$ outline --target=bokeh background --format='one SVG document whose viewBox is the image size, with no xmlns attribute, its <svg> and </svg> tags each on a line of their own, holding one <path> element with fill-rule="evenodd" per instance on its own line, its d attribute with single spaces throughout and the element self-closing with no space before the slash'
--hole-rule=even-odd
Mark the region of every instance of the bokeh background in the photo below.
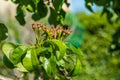
<svg viewBox="0 0 120 80">
<path fill-rule="evenodd" d="M 81 42 L 80 47 L 83 52 L 83 56 L 81 58 L 82 68 L 81 72 L 78 76 L 74 77 L 73 76 L 73 80 L 120 80 L 120 21 L 116 22 L 112 24 L 109 23 L 106 18 L 106 14 L 105 13 L 102 17 L 101 15 L 101 11 L 102 7 L 99 7 L 94 4 L 93 7 L 92 7 L 95 12 L 96 13 L 92 13 L 85 7 L 85 3 L 84 0 L 70 0 L 71 5 L 70 8 L 71 9 L 70 12 L 71 13 L 75 15 L 80 24 L 82 24 L 85 29 L 84 38 L 80 40 Z M 0 0 L 0 23 L 4 23 L 6 25 L 9 30 L 9 36 L 7 39 L 7 41 L 11 41 L 13 42 L 29 44 L 31 40 L 32 41 L 35 42 L 35 39 L 34 34 L 31 28 L 31 24 L 34 23 L 38 23 L 42 21 L 35 22 L 32 20 L 30 16 L 32 14 L 28 13 L 29 14 L 25 17 L 27 21 L 27 23 L 23 26 L 19 25 L 14 16 L 16 15 L 16 6 L 18 6 L 14 4 L 9 1 L 8 2 L 6 1 Z M 14 71 L 9 69 L 3 64 L 2 59 L 3 54 L 0 50 L 0 74 L 1 76 L 5 76 L 10 78 L 15 79 L 15 77 L 13 72 Z M 114 19 L 116 16 L 115 14 L 112 20 L 114 21 Z M 42 20 L 45 21 L 47 20 Z"/>
</svg>

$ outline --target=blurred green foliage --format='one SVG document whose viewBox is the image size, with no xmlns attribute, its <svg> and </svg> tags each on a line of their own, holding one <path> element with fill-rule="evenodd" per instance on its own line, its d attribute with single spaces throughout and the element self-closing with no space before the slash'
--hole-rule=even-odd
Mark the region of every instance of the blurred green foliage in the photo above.
<svg viewBox="0 0 120 80">
<path fill-rule="evenodd" d="M 120 47 L 117 48 L 119 49 L 112 51 L 109 49 L 112 48 L 115 35 L 115 33 L 117 34 L 117 37 L 119 40 L 120 34 L 115 32 L 120 29 L 119 28 L 120 23 L 118 20 L 118 22 L 113 24 L 109 24 L 106 18 L 106 15 L 105 15 L 101 17 L 100 14 L 101 13 L 90 14 L 90 15 L 83 13 L 79 13 L 81 14 L 77 14 L 77 16 L 81 22 L 82 22 L 86 29 L 86 33 L 84 37 L 84 40 L 81 46 L 82 52 L 83 50 L 84 55 L 82 59 L 82 62 L 83 68 L 80 75 L 74 78 L 74 80 L 120 80 Z M 117 43 L 118 44 L 114 44 L 114 46 L 119 44 Z"/>
</svg>

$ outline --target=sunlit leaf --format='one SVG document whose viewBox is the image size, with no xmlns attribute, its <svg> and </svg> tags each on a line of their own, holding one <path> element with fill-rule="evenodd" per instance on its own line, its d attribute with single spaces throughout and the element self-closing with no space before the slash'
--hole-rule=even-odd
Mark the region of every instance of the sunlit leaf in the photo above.
<svg viewBox="0 0 120 80">
<path fill-rule="evenodd" d="M 28 70 L 26 70 L 24 66 L 23 66 L 21 62 L 16 65 L 15 66 L 16 69 L 22 72 L 28 72 Z"/>
<path fill-rule="evenodd" d="M 17 4 L 18 2 L 19 4 L 20 0 L 11 0 L 12 2 Z"/>
<path fill-rule="evenodd" d="M 64 42 L 63 44 L 63 42 L 59 40 L 54 39 L 52 40 L 47 40 L 44 44 L 44 45 L 48 45 L 51 46 L 49 45 L 55 46 L 56 51 L 55 49 L 56 54 L 55 54 L 58 60 L 62 59 L 64 56 L 66 52 L 66 48 L 67 48 L 65 44 Z M 58 51 L 59 51 L 59 52 L 58 53 Z"/>
<path fill-rule="evenodd" d="M 29 46 L 22 45 L 20 46 L 19 46 L 13 50 L 13 51 L 10 55 L 10 59 L 12 60 L 13 64 L 16 64 L 20 62 L 22 58 L 23 55 L 25 54 L 28 47 Z"/>
<path fill-rule="evenodd" d="M 62 58 L 61 60 L 57 61 L 57 65 L 61 67 L 65 67 L 65 62 Z"/>
<path fill-rule="evenodd" d="M 72 45 L 70 45 L 69 49 L 73 51 L 72 52 L 78 55 L 78 57 L 82 56 L 83 54 L 80 48 L 77 48 Z"/>
<path fill-rule="evenodd" d="M 6 56 L 8 58 L 9 58 L 9 54 L 18 46 L 15 44 L 10 42 L 6 42 L 2 44 L 2 50 Z"/>
<path fill-rule="evenodd" d="M 81 71 L 82 67 L 81 69 L 81 63 L 79 59 L 78 58 L 74 69 L 72 73 L 72 76 L 74 76 L 78 75 Z"/>
<path fill-rule="evenodd" d="M 38 70 L 39 63 L 36 50 L 33 48 L 31 51 L 31 57 L 32 65 L 36 71 L 37 70 Z"/>
<path fill-rule="evenodd" d="M 38 47 L 36 50 L 38 55 L 39 54 L 46 52 L 48 49 L 49 48 L 42 47 Z"/>
<path fill-rule="evenodd" d="M 27 50 L 27 52 L 25 56 L 22 60 L 22 63 L 25 68 L 29 71 L 31 71 L 29 72 L 33 71 L 33 68 L 34 70 L 32 63 L 31 56 L 32 52 L 31 54 L 31 49 Z"/>
<path fill-rule="evenodd" d="M 42 66 L 43 66 L 47 74 L 50 75 L 55 74 L 56 70 L 56 59 L 54 55 L 52 54 L 50 58 L 42 57 L 40 57 L 40 61 L 42 62 Z"/>
<path fill-rule="evenodd" d="M 76 60 L 76 56 L 74 55 L 70 55 L 68 56 L 64 59 L 65 63 L 65 68 L 69 73 L 70 74 L 73 70 L 75 66 Z"/>
<path fill-rule="evenodd" d="M 29 5 L 27 5 L 26 9 L 30 12 L 35 12 L 36 10 L 36 6 L 33 2 L 32 0 Z"/>
<path fill-rule="evenodd" d="M 27 5 L 26 9 L 30 12 L 34 12 L 34 10 L 33 6 L 29 4 L 30 5 Z"/>
</svg>

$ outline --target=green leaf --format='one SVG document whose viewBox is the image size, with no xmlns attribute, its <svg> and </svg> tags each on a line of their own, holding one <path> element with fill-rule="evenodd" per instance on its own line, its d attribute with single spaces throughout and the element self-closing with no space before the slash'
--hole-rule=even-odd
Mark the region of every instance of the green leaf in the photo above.
<svg viewBox="0 0 120 80">
<path fill-rule="evenodd" d="M 63 24 L 64 23 L 65 13 L 62 9 L 58 11 L 56 11 L 52 8 L 50 8 L 50 15 L 48 19 L 49 23 L 52 24 L 56 25 L 59 24 Z"/>
<path fill-rule="evenodd" d="M 65 1 L 66 0 L 52 0 L 53 4 L 54 7 L 56 11 L 58 11 L 62 9 L 62 6 Z"/>
<path fill-rule="evenodd" d="M 57 61 L 57 65 L 64 68 L 65 66 L 65 62 L 62 58 L 61 60 Z"/>
<path fill-rule="evenodd" d="M 14 65 L 15 64 L 16 64 L 20 62 L 21 60 L 23 55 L 25 55 L 26 51 L 28 48 L 28 46 L 22 45 L 19 46 L 13 50 L 14 51 L 10 54 L 10 58 Z"/>
<path fill-rule="evenodd" d="M 37 49 L 36 47 L 36 54 L 39 56 L 48 56 L 49 57 L 50 56 L 49 51 L 50 53 L 49 48 L 42 47 L 38 47 Z"/>
<path fill-rule="evenodd" d="M 65 59 L 64 57 L 65 65 L 65 69 L 70 73 L 73 71 L 76 63 L 76 56 L 74 55 L 71 55 L 67 56 Z"/>
<path fill-rule="evenodd" d="M 53 74 L 55 74 L 56 70 L 56 59 L 54 55 L 52 53 L 51 56 L 49 59 L 45 57 L 40 57 L 40 61 L 42 62 L 42 65 L 46 72 L 49 76 Z"/>
<path fill-rule="evenodd" d="M 57 25 L 57 13 L 54 9 L 50 8 L 50 15 L 48 19 L 49 23 L 52 24 Z"/>
<path fill-rule="evenodd" d="M 20 1 L 22 5 L 26 5 L 30 4 L 31 0 L 20 0 Z"/>
<path fill-rule="evenodd" d="M 63 25 L 64 23 L 65 16 L 65 12 L 62 10 L 61 9 L 58 13 L 57 20 L 58 23 Z"/>
<path fill-rule="evenodd" d="M 3 62 L 6 66 L 7 67 L 11 69 L 15 68 L 14 67 L 14 64 L 10 61 L 6 55 L 4 55 L 3 58 Z"/>
<path fill-rule="evenodd" d="M 73 51 L 72 52 L 78 55 L 78 57 L 82 56 L 83 54 L 80 48 L 77 48 L 72 45 L 71 44 L 69 49 Z"/>
<path fill-rule="evenodd" d="M 28 8 L 29 10 L 32 9 L 35 13 L 32 15 L 32 19 L 36 21 L 42 18 L 44 18 L 47 15 L 47 12 L 48 12 L 47 6 L 44 4 L 42 0 L 39 1 L 39 0 L 33 0 L 33 3 L 31 3 L 31 5 L 29 6 L 29 8 Z M 36 9 L 35 6 L 36 6 Z M 34 4 L 33 4 L 34 3 Z"/>
<path fill-rule="evenodd" d="M 17 15 L 15 16 L 18 21 L 21 25 L 25 25 L 25 23 L 26 23 L 24 18 L 25 14 L 24 7 L 23 6 L 19 4 L 17 8 Z"/>
<path fill-rule="evenodd" d="M 6 42 L 2 44 L 2 50 L 8 59 L 9 59 L 9 54 L 18 46 L 15 44 L 10 42 Z"/>
<path fill-rule="evenodd" d="M 48 11 L 47 7 L 43 2 L 42 0 L 40 0 L 40 1 L 37 5 L 37 10 L 40 17 L 40 19 L 46 16 Z"/>
<path fill-rule="evenodd" d="M 51 46 L 49 45 L 55 46 L 55 51 L 53 51 L 57 54 L 55 54 L 58 60 L 62 59 L 64 56 L 65 55 L 67 46 L 66 46 L 64 42 L 60 41 L 61 40 L 51 39 L 53 40 L 49 40 L 45 41 L 44 45 L 46 45 Z"/>
<path fill-rule="evenodd" d="M 33 48 L 31 51 L 31 57 L 32 65 L 36 71 L 37 69 L 38 71 L 39 66 L 39 63 L 37 54 L 36 49 Z"/>
<path fill-rule="evenodd" d="M 28 49 L 30 50 L 27 50 L 27 52 L 25 56 L 22 60 L 22 63 L 25 68 L 29 71 L 31 71 L 29 72 L 33 71 L 33 68 L 34 70 L 32 63 L 31 56 L 32 52 L 31 54 L 32 49 Z"/>
<path fill-rule="evenodd" d="M 31 12 L 35 12 L 36 8 L 36 6 L 32 0 L 29 5 L 28 4 L 26 8 L 27 10 L 27 11 Z"/>
<path fill-rule="evenodd" d="M 74 69 L 72 73 L 72 76 L 75 76 L 79 74 L 81 69 L 81 63 L 79 59 L 78 58 Z"/>
<path fill-rule="evenodd" d="M 21 0 L 11 0 L 12 2 L 16 4 L 21 2 L 19 1 Z"/>
<path fill-rule="evenodd" d="M 37 5 L 39 1 L 42 1 L 40 0 L 32 0 L 35 5 Z"/>
<path fill-rule="evenodd" d="M 93 0 L 86 0 L 85 7 L 86 5 L 86 8 L 92 12 L 94 12 L 91 7 L 93 3 Z"/>
<path fill-rule="evenodd" d="M 32 15 L 32 19 L 36 21 L 40 19 L 40 16 L 38 12 L 36 12 Z"/>
<path fill-rule="evenodd" d="M 104 7 L 102 11 L 101 15 L 102 17 L 105 13 L 109 12 L 107 8 Z"/>
<path fill-rule="evenodd" d="M 107 2 L 107 0 L 94 0 L 95 4 L 97 4 L 99 6 L 105 6 L 105 5 Z"/>
<path fill-rule="evenodd" d="M 36 50 L 38 55 L 39 54 L 46 52 L 48 49 L 49 48 L 42 47 L 38 47 Z"/>
<path fill-rule="evenodd" d="M 28 72 L 22 64 L 21 62 L 16 65 L 15 66 L 16 69 L 22 72 Z"/>
<path fill-rule="evenodd" d="M 107 14 L 107 19 L 110 24 L 114 23 L 112 22 L 111 19 L 113 16 L 112 12 L 108 11 Z"/>
<path fill-rule="evenodd" d="M 40 62 L 43 62 L 41 63 L 43 67 L 47 73 L 47 74 L 51 74 L 51 66 L 48 59 L 46 57 L 42 57 L 42 55 L 40 58 Z"/>
<path fill-rule="evenodd" d="M 113 2 L 113 6 L 112 7 L 115 13 L 119 16 L 120 16 L 120 1 L 118 0 L 114 0 Z"/>
<path fill-rule="evenodd" d="M 1 42 L 1 41 L 5 40 L 8 36 L 8 30 L 4 24 L 0 23 L 0 44 Z"/>
<path fill-rule="evenodd" d="M 27 5 L 26 9 L 28 10 L 26 11 L 33 12 L 34 12 L 34 8 L 29 4 L 30 5 Z"/>
</svg>

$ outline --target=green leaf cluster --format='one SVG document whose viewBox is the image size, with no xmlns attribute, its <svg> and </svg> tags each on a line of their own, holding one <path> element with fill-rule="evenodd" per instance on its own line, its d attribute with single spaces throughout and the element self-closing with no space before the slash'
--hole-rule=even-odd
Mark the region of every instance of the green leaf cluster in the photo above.
<svg viewBox="0 0 120 80">
<path fill-rule="evenodd" d="M 68 8 L 69 6 L 69 2 L 68 4 L 67 0 L 46 0 L 48 1 L 44 0 L 25 0 L 27 1 L 21 0 L 11 0 L 13 3 L 18 4 L 17 9 L 16 16 L 15 16 L 17 20 L 21 25 L 25 25 L 26 21 L 25 19 L 26 11 L 30 12 L 31 14 L 32 12 L 32 19 L 36 21 L 41 19 L 49 15 L 48 20 L 49 24 L 53 24 L 55 25 L 62 24 L 63 26 L 64 22 L 63 24 L 65 18 L 66 12 L 62 9 L 62 5 L 65 3 L 67 6 Z M 120 6 L 119 8 L 120 1 L 118 0 L 85 0 L 85 5 L 87 9 L 88 9 L 92 12 L 94 12 L 93 8 L 92 10 L 92 5 L 95 4 L 98 6 L 102 6 L 103 7 L 101 15 L 106 14 L 108 15 L 106 16 L 109 22 L 112 23 L 111 18 L 112 18 L 114 13 L 117 14 L 116 22 L 119 19 L 120 15 Z"/>
<path fill-rule="evenodd" d="M 41 46 L 33 46 L 20 44 L 16 44 L 9 42 L 4 42 L 2 45 L 2 50 L 4 54 L 3 61 L 6 66 L 11 69 L 15 68 L 20 71 L 23 72 L 27 72 L 29 73 L 34 72 L 37 77 L 41 76 L 46 80 L 52 79 L 56 80 L 67 79 L 67 77 L 70 77 L 75 76 L 79 74 L 81 70 L 81 63 L 80 59 L 81 53 L 80 49 L 76 48 L 71 45 L 71 47 L 67 47 L 67 44 L 66 46 L 65 42 L 55 39 L 51 39 L 49 40 L 45 40 Z M 44 75 L 37 75 L 39 74 L 43 73 L 42 74 Z"/>
<path fill-rule="evenodd" d="M 32 12 L 32 19 L 36 21 L 41 19 L 45 17 L 49 14 L 50 14 L 48 18 L 48 22 L 51 24 L 57 25 L 59 24 L 63 24 L 63 21 L 65 17 L 65 13 L 62 9 L 63 2 L 64 3 L 68 3 L 64 0 L 50 0 L 52 1 L 48 0 L 49 1 L 41 0 L 25 0 L 27 1 L 23 0 L 12 0 L 13 3 L 18 4 L 17 9 L 16 16 L 15 16 L 17 20 L 21 25 L 25 25 L 26 21 L 25 19 L 26 11 L 30 12 L 31 14 Z"/>
</svg>

